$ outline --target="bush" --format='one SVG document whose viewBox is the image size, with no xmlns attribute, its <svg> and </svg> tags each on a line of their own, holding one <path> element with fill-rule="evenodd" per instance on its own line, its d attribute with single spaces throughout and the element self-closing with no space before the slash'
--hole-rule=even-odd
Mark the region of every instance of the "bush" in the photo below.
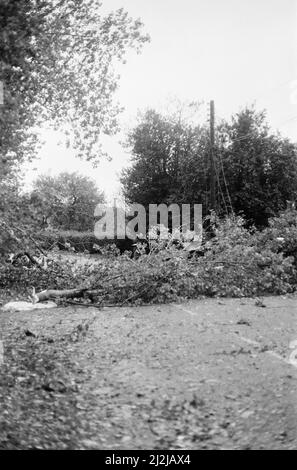
<svg viewBox="0 0 297 470">
<path fill-rule="evenodd" d="M 85 266 L 79 270 L 75 260 L 66 260 L 64 259 L 62 264 L 61 262 L 49 261 L 48 264 L 47 269 L 43 269 L 35 265 L 13 265 L 6 263 L 0 264 L 0 289 L 13 289 L 17 288 L 20 292 L 29 292 L 34 286 L 37 290 L 52 289 L 64 289 L 73 287 L 77 287 L 77 283 L 81 282 L 82 280 L 87 281 L 87 266 Z M 82 269 L 85 274 L 85 279 L 82 275 Z"/>
<path fill-rule="evenodd" d="M 63 231 L 53 230 L 39 232 L 36 236 L 44 250 L 50 250 L 55 247 L 57 247 L 61 250 L 69 250 L 82 253 L 87 251 L 92 254 L 98 253 L 98 249 L 99 247 L 101 252 L 104 249 L 108 250 L 114 245 L 119 249 L 120 253 L 127 251 L 131 251 L 134 241 L 129 239 L 119 240 L 110 240 L 104 239 L 100 240 L 96 238 L 93 232 Z"/>
<path fill-rule="evenodd" d="M 119 250 L 114 244 L 102 249 L 106 256 L 88 260 L 82 266 L 76 259 L 50 262 L 48 269 L 42 273 L 38 267 L 17 269 L 9 265 L 0 267 L 0 287 L 7 288 L 17 284 L 28 288 L 33 286 L 38 290 L 49 288 L 59 289 L 86 286 L 90 289 L 89 301 L 103 305 L 114 304 L 122 305 L 148 303 L 162 303 L 206 296 L 225 296 L 232 297 L 255 296 L 270 294 L 283 294 L 295 292 L 297 284 L 297 273 L 295 253 L 296 245 L 296 216 L 287 212 L 272 220 L 269 227 L 262 232 L 247 229 L 243 219 L 239 217 L 228 218 L 218 222 L 215 237 L 207 242 L 204 257 L 188 258 L 188 253 L 171 243 L 165 243 L 161 240 L 154 240 L 149 253 L 143 252 L 137 260 L 131 258 L 127 253 L 119 256 Z M 277 239 L 280 234 L 284 240 L 280 243 Z"/>
<path fill-rule="evenodd" d="M 289 209 L 280 214 L 279 217 L 275 217 L 269 220 L 269 226 L 261 232 L 257 232 L 252 242 L 261 250 L 268 247 L 273 253 L 282 253 L 284 257 L 293 257 L 295 266 L 297 269 L 297 211 L 293 209 Z"/>
<path fill-rule="evenodd" d="M 293 291 L 296 287 L 296 271 L 294 265 L 294 258 L 290 256 L 291 252 L 286 253 L 279 250 L 273 250 L 273 243 L 276 243 L 271 232 L 269 238 L 265 233 L 246 228 L 244 219 L 240 217 L 231 217 L 221 220 L 218 224 L 215 238 L 207 243 L 207 250 L 203 262 L 204 268 L 202 275 L 208 274 L 212 282 L 215 295 L 234 296 L 249 296 L 269 294 L 281 294 Z"/>
<path fill-rule="evenodd" d="M 47 231 L 38 232 L 37 237 L 40 241 L 43 248 L 47 250 L 51 250 L 52 248 L 57 247 L 62 250 L 67 250 L 71 247 L 73 251 L 80 252 L 88 251 L 91 252 L 95 252 L 93 247 L 96 243 L 97 246 L 105 246 L 107 241 L 96 239 L 93 232 L 64 231 L 52 230 Z"/>
</svg>

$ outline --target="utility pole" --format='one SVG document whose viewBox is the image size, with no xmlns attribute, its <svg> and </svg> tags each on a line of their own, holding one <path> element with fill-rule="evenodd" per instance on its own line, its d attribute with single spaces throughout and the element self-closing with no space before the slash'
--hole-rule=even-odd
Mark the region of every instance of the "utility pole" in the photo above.
<svg viewBox="0 0 297 470">
<path fill-rule="evenodd" d="M 2 81 L 0 79 L 0 106 L 3 106 L 4 104 L 4 86 Z"/>
<path fill-rule="evenodd" d="M 0 80 L 0 119 L 1 117 L 2 112 L 2 108 L 4 107 L 4 85 L 1 79 Z M 1 127 L 3 126 L 0 126 L 0 163 L 1 161 L 1 150 L 2 146 L 1 137 Z M 1 118 L 0 120 L 0 123 L 2 123 L 2 119 Z M 1 347 L 1 343 L 0 345 Z"/>
<path fill-rule="evenodd" d="M 210 205 L 212 210 L 216 210 L 216 194 L 215 173 L 215 159 L 214 155 L 215 133 L 215 109 L 214 102 L 212 99 L 210 102 Z"/>
</svg>

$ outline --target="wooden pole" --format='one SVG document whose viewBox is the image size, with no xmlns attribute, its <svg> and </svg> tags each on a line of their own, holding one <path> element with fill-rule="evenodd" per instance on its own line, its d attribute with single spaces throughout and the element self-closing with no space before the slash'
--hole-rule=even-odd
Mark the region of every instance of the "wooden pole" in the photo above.
<svg viewBox="0 0 297 470">
<path fill-rule="evenodd" d="M 214 154 L 215 134 L 215 111 L 214 100 L 210 101 L 210 208 L 213 210 L 217 209 L 216 208 L 216 194 L 215 173 L 215 158 Z"/>
</svg>

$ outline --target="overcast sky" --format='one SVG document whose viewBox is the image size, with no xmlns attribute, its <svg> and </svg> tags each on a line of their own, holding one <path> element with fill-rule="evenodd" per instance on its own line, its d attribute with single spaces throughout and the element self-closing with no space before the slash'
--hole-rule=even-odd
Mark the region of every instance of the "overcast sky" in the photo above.
<svg viewBox="0 0 297 470">
<path fill-rule="evenodd" d="M 104 0 L 104 10 L 108 11 L 123 7 L 134 17 L 140 17 L 151 37 L 151 43 L 146 45 L 141 55 L 129 52 L 127 64 L 120 68 L 121 80 L 116 97 L 126 109 L 122 119 L 123 126 L 132 125 L 138 109 L 149 107 L 162 107 L 171 95 L 184 100 L 204 100 L 206 104 L 202 110 L 207 120 L 207 102 L 214 98 L 218 117 L 228 117 L 247 104 L 255 102 L 258 109 L 267 108 L 269 124 L 297 142 L 297 0 Z M 47 143 L 41 154 L 41 161 L 33 165 L 38 171 L 28 173 L 28 182 L 39 172 L 55 174 L 59 170 L 76 170 L 93 177 L 110 197 L 118 191 L 117 173 L 127 161 L 127 156 L 115 138 L 107 140 L 106 147 L 114 160 L 110 163 L 104 162 L 96 171 L 90 165 L 74 160 L 70 152 L 56 146 L 55 135 L 49 134 Z"/>
</svg>

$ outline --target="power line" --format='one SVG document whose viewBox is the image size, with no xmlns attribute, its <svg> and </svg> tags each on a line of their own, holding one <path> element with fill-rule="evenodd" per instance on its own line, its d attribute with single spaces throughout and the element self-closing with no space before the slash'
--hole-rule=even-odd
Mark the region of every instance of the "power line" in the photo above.
<svg viewBox="0 0 297 470">
<path fill-rule="evenodd" d="M 268 91 L 264 91 L 258 94 L 259 95 L 254 98 L 255 101 L 260 100 L 263 96 L 271 94 L 273 92 L 278 89 L 283 87 L 288 84 L 292 82 L 292 79 L 289 79 L 284 82 L 279 83 L 273 87 L 269 90 Z"/>
<path fill-rule="evenodd" d="M 223 202 L 225 207 L 226 212 L 227 216 L 229 213 L 227 204 L 225 198 L 220 182 L 220 180 L 217 168 L 215 165 L 216 178 L 217 178 L 218 185 Z"/>
<path fill-rule="evenodd" d="M 231 210 L 231 211 L 234 216 L 234 212 L 231 198 L 229 190 L 227 183 L 227 182 L 224 169 L 222 157 L 221 153 L 219 152 L 220 165 L 221 167 L 224 183 L 228 200 Z"/>
</svg>

